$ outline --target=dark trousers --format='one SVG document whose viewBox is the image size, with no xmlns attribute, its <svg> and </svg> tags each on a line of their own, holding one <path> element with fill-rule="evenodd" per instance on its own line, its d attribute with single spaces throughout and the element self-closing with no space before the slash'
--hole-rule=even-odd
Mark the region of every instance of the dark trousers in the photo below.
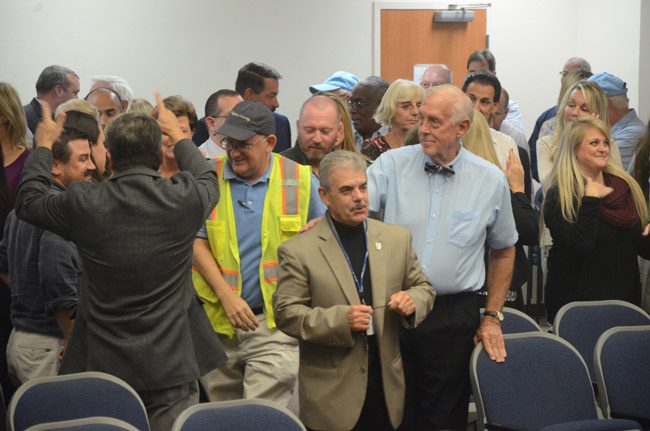
<svg viewBox="0 0 650 431">
<path fill-rule="evenodd" d="M 406 382 L 405 416 L 400 431 L 449 430 L 466 430 L 470 390 L 469 363 L 473 347 L 473 337 L 480 323 L 478 294 L 461 294 L 437 297 L 432 311 L 418 327 L 412 330 L 402 330 L 400 338 Z"/>
<path fill-rule="evenodd" d="M 368 346 L 368 379 L 366 395 L 360 416 L 358 421 L 354 428 L 354 431 L 393 431 L 394 429 L 391 425 L 386 405 L 382 379 L 379 353 L 376 336 L 371 336 L 367 338 Z"/>
<path fill-rule="evenodd" d="M 199 403 L 198 381 L 194 381 L 188 383 L 160 390 L 138 391 L 140 396 L 147 411 L 151 431 L 170 431 L 176 419 L 185 409 Z"/>
</svg>

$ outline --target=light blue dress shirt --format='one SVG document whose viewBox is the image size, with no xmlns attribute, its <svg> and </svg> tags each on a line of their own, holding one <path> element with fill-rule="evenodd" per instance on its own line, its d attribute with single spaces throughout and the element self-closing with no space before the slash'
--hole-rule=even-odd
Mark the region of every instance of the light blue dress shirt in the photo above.
<svg viewBox="0 0 650 431">
<path fill-rule="evenodd" d="M 630 109 L 619 121 L 615 123 L 611 130 L 611 133 L 615 140 L 620 152 L 624 170 L 628 169 L 633 158 L 634 153 L 639 142 L 646 132 L 646 126 L 643 122 L 637 115 L 634 109 Z"/>
<path fill-rule="evenodd" d="M 502 249 L 514 245 L 518 239 L 511 204 L 510 194 L 505 175 L 495 166 L 461 147 L 458 155 L 449 165 L 453 166 L 456 175 L 433 174 L 425 172 L 424 167 L 429 158 L 423 152 L 421 145 L 415 145 L 384 152 L 368 169 L 369 209 L 374 212 L 383 211 L 385 222 L 402 225 L 411 230 L 413 237 L 413 245 L 422 265 L 422 269 L 439 295 L 447 295 L 480 290 L 483 285 L 485 277 L 484 248 L 486 243 L 491 249 Z"/>
<path fill-rule="evenodd" d="M 261 226 L 264 203 L 273 166 L 272 162 L 262 177 L 252 183 L 237 176 L 229 163 L 223 163 L 224 179 L 229 181 L 237 227 L 236 231 L 240 258 L 240 268 L 242 280 L 242 297 L 251 308 L 262 307 L 264 303 L 260 287 L 259 264 L 262 256 L 261 237 Z M 325 212 L 326 208 L 322 203 L 318 195 L 319 181 L 312 173 L 308 220 L 321 216 Z M 196 236 L 207 239 L 207 231 L 204 223 Z"/>
</svg>

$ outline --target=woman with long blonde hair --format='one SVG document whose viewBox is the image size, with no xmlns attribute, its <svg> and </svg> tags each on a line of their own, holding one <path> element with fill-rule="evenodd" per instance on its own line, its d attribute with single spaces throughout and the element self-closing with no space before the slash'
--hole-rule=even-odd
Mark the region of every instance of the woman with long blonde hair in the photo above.
<svg viewBox="0 0 650 431">
<path fill-rule="evenodd" d="M 4 167 L 9 204 L 11 208 L 13 208 L 17 186 L 26 160 L 30 152 L 26 138 L 27 130 L 25 114 L 18 95 L 15 89 L 8 83 L 0 82 L 0 142 L 3 155 Z"/>
<path fill-rule="evenodd" d="M 567 90 L 559 105 L 555 119 L 556 124 L 555 131 L 552 135 L 544 136 L 537 141 L 537 165 L 540 182 L 546 190 L 548 183 L 548 177 L 551 171 L 557 150 L 564 131 L 572 122 L 580 118 L 597 118 L 609 126 L 607 110 L 607 98 L 604 92 L 596 83 L 589 81 L 578 81 Z M 613 140 L 610 140 L 610 157 L 622 167 L 620 153 Z"/>
<path fill-rule="evenodd" d="M 647 206 L 641 189 L 634 179 L 621 168 L 611 157 L 611 132 L 606 123 L 601 120 L 592 118 L 581 118 L 574 121 L 561 135 L 551 175 L 550 187 L 547 192 L 543 210 L 544 222 L 549 229 L 553 240 L 548 259 L 548 275 L 546 285 L 546 297 L 547 317 L 551 323 L 559 308 L 569 302 L 576 301 L 617 299 L 640 304 L 640 289 L 637 256 L 650 257 L 650 243 Z"/>
</svg>

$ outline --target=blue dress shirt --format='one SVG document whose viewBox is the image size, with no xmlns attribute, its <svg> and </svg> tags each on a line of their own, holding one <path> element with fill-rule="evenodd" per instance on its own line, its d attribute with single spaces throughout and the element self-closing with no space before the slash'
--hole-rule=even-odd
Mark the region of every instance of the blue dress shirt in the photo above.
<svg viewBox="0 0 650 431">
<path fill-rule="evenodd" d="M 410 229 L 413 236 L 413 246 L 422 264 L 422 269 L 439 295 L 454 294 L 479 290 L 483 285 L 485 277 L 484 248 L 486 243 L 491 249 L 502 249 L 514 245 L 518 240 L 511 204 L 510 194 L 505 175 L 495 166 L 461 147 L 458 155 L 450 164 L 456 173 L 452 175 L 425 173 L 424 163 L 431 160 L 423 153 L 421 145 L 415 145 L 384 152 L 368 169 L 369 209 L 374 212 L 383 211 L 385 222 L 402 225 Z"/>
<path fill-rule="evenodd" d="M 260 287 L 259 264 L 262 256 L 261 237 L 261 226 L 264 203 L 273 166 L 271 162 L 264 175 L 252 183 L 236 175 L 229 163 L 223 163 L 224 179 L 230 181 L 230 186 L 235 218 L 237 222 L 236 230 L 240 260 L 240 268 L 242 280 L 242 297 L 251 308 L 263 307 L 264 303 Z M 320 200 L 318 193 L 319 181 L 312 173 L 308 220 L 321 216 L 327 210 Z M 197 234 L 197 237 L 207 239 L 207 231 L 204 224 Z"/>
</svg>

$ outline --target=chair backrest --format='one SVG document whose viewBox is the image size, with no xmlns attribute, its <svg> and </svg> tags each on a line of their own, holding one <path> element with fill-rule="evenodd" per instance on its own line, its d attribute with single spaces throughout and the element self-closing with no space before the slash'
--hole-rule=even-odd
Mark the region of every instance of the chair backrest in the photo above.
<svg viewBox="0 0 650 431">
<path fill-rule="evenodd" d="M 146 411 L 140 397 L 127 383 L 109 374 L 98 372 L 84 372 L 81 373 L 34 379 L 25 383 L 16 391 L 9 404 L 7 425 L 9 431 L 23 431 L 30 427 L 38 424 L 97 416 L 110 417 L 122 420 L 142 431 L 149 431 L 149 426 Z"/>
<path fill-rule="evenodd" d="M 305 428 L 297 417 L 287 409 L 265 400 L 257 399 L 244 399 L 231 401 L 204 403 L 190 407 L 180 414 L 175 422 L 172 431 L 230 431 L 234 430 L 243 431 L 268 431 L 272 430 L 295 431 L 305 431 Z"/>
<path fill-rule="evenodd" d="M 102 417 L 90 417 L 78 419 L 39 424 L 28 428 L 26 431 L 113 431 L 137 431 L 139 430 L 132 425 L 116 418 Z"/>
<path fill-rule="evenodd" d="M 520 430 L 530 430 L 564 422 L 594 419 L 598 419 L 595 398 L 586 365 L 574 347 L 557 336 L 543 332 L 530 332 L 517 334 L 503 335 L 508 355 L 505 363 L 496 363 L 487 356 L 481 343 L 476 346 L 471 357 L 470 372 L 473 391 L 479 416 L 489 424 L 496 424 L 508 428 Z"/>
<path fill-rule="evenodd" d="M 593 371 L 594 348 L 599 337 L 608 329 L 619 326 L 629 326 L 650 325 L 650 317 L 643 309 L 624 301 L 609 300 L 605 301 L 594 301 L 574 302 L 567 304 L 560 308 L 555 318 L 554 325 L 554 333 L 570 342 L 580 353 L 587 364 L 592 381 L 595 382 L 595 377 Z"/>
<path fill-rule="evenodd" d="M 621 417 L 631 417 L 650 420 L 650 326 L 623 326 L 609 329 L 602 334 L 596 344 L 594 355 L 594 368 L 601 406 L 606 415 Z"/>
<path fill-rule="evenodd" d="M 529 332 L 542 331 L 541 328 L 535 320 L 526 314 L 516 309 L 508 307 L 503 308 L 504 319 L 501 325 L 502 334 L 509 334 Z M 484 310 L 485 309 L 481 309 L 481 315 Z"/>
</svg>

